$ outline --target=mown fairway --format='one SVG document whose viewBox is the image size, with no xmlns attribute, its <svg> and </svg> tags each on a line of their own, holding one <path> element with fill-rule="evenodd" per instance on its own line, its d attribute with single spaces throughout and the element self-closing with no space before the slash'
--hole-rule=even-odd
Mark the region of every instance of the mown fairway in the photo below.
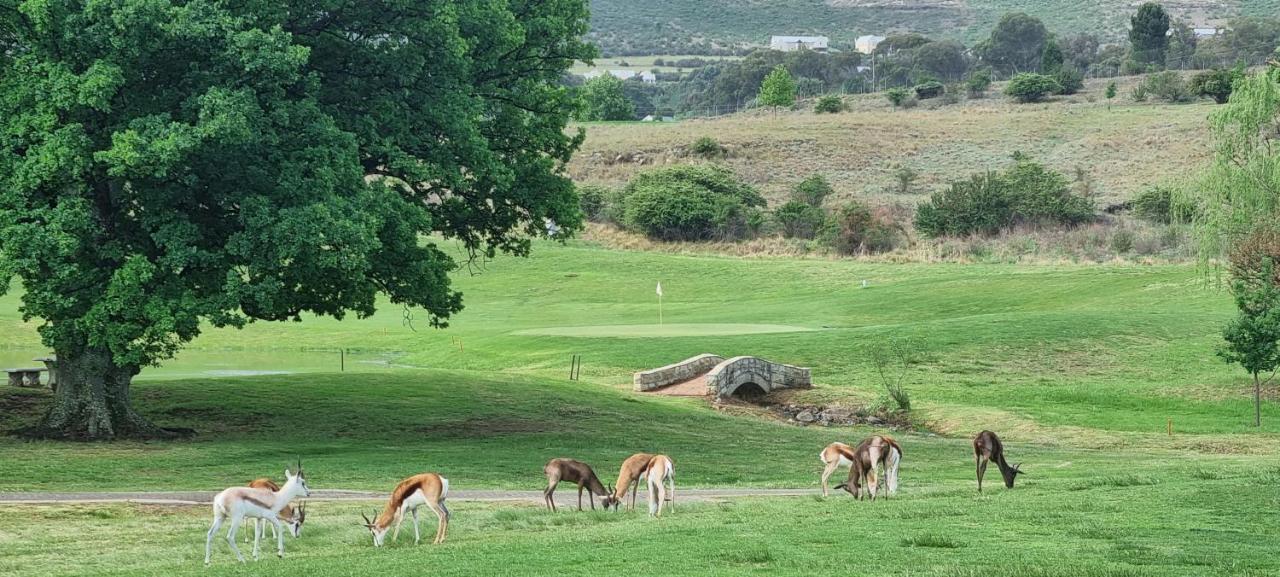
<svg viewBox="0 0 1280 577">
<path fill-rule="evenodd" d="M 1280 422 L 1268 403 L 1262 432 L 1253 431 L 1246 378 L 1212 355 L 1231 302 L 1191 267 L 932 265 L 695 257 L 609 251 L 577 244 L 537 246 L 532 260 L 500 259 L 476 276 L 459 276 L 469 306 L 445 332 L 404 326 L 404 312 L 390 307 L 371 319 L 254 325 L 245 331 L 211 331 L 196 342 L 191 354 L 217 359 L 225 370 L 292 370 L 298 375 L 173 379 L 160 370 L 134 387 L 138 407 L 160 423 L 199 429 L 196 439 L 171 443 L 57 444 L 0 439 L 0 491 L 216 489 L 277 471 L 296 456 L 305 460 L 313 488 L 387 489 L 405 475 L 427 469 L 445 472 L 455 488 L 540 489 L 542 464 L 553 455 L 581 457 L 612 478 L 622 457 L 639 450 L 665 451 L 675 458 L 678 486 L 814 487 L 820 470 L 816 452 L 828 441 L 864 437 L 869 429 L 797 427 L 737 411 L 720 413 L 695 400 L 637 395 L 629 391 L 630 372 L 705 352 L 755 355 L 813 367 L 817 387 L 795 396 L 802 402 L 860 404 L 881 395 L 866 350 L 883 339 L 912 336 L 924 343 L 927 359 L 907 377 L 920 429 L 894 433 L 905 445 L 902 497 L 891 502 L 855 503 L 849 497 L 748 499 L 722 503 L 682 503 L 674 516 L 654 522 L 640 515 L 545 514 L 525 505 L 458 502 L 446 545 L 372 549 L 353 504 L 316 503 L 303 539 L 287 541 L 288 558 L 236 569 L 223 543 L 209 572 L 199 565 L 209 510 L 125 505 L 6 507 L 0 519 L 0 573 L 20 575 L 287 574 L 595 574 L 679 572 L 683 574 L 1120 575 L 1277 575 L 1275 511 L 1280 504 Z M 1000 487 L 993 468 L 987 495 L 976 496 L 968 437 L 984 427 L 1002 432 L 1010 458 L 1029 472 L 1012 492 Z M 32 328 L 19 322 L 12 294 L 3 300 L 0 337 L 18 359 L 39 353 Z M 0 425 L 10 429 L 37 416 L 47 393 L 3 388 Z M 360 348 L 345 375 L 297 351 L 306 347 Z M 670 337 L 646 327 L 627 335 L 615 326 L 656 324 L 655 281 L 662 280 Z M 584 358 L 583 382 L 566 382 L 569 355 Z M 756 332 L 761 324 L 800 327 L 804 332 Z"/>
</svg>

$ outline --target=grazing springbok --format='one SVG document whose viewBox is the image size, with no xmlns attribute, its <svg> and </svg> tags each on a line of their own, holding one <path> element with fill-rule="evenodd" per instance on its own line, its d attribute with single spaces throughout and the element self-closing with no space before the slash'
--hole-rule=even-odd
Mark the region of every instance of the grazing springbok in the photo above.
<svg viewBox="0 0 1280 577">
<path fill-rule="evenodd" d="M 406 510 L 412 515 L 415 535 L 415 544 L 420 543 L 420 537 L 417 511 L 420 506 L 427 505 L 438 516 L 438 525 L 433 544 L 439 544 L 444 541 L 451 515 L 445 503 L 449 488 L 449 480 L 435 473 L 423 473 L 405 479 L 396 486 L 384 510 L 372 520 L 363 514 L 364 524 L 372 533 L 375 547 L 382 547 L 387 532 L 394 521 L 395 525 L 393 541 L 397 539 Z"/>
<path fill-rule="evenodd" d="M 838 442 L 833 442 L 822 450 L 819 455 L 820 460 L 824 463 L 824 469 L 821 478 L 822 493 L 824 497 L 828 496 L 828 482 L 831 475 L 841 466 L 850 466 L 852 461 L 844 455 L 852 452 L 854 448 L 846 444 Z"/>
<path fill-rule="evenodd" d="M 576 460 L 563 458 L 557 458 L 549 461 L 544 468 L 547 479 L 548 485 L 544 492 L 544 500 L 550 510 L 556 511 L 554 496 L 555 489 L 560 482 L 565 481 L 575 483 L 578 489 L 578 510 L 582 512 L 582 494 L 585 487 L 589 493 L 588 500 L 593 511 L 595 508 L 594 496 L 598 495 L 605 497 L 612 495 L 613 491 L 605 487 L 589 465 Z"/>
<path fill-rule="evenodd" d="M 630 509 L 634 509 L 637 490 L 641 477 L 645 475 L 649 465 L 654 455 L 639 453 L 628 457 L 622 464 L 617 482 L 613 489 L 612 494 L 602 499 L 602 504 L 606 509 L 612 506 L 616 511 L 630 487 L 632 497 Z"/>
<path fill-rule="evenodd" d="M 665 480 L 670 486 L 670 508 L 674 513 L 675 494 L 673 476 L 673 464 L 671 459 L 665 455 L 657 455 L 652 458 L 647 467 L 648 498 L 650 516 L 660 517 L 664 501 L 668 501 L 663 483 Z"/>
<path fill-rule="evenodd" d="M 866 439 L 851 451 L 842 453 L 851 463 L 849 476 L 846 482 L 836 486 L 835 490 L 844 489 L 860 500 L 864 484 L 869 490 L 870 500 L 875 500 L 878 484 L 876 469 L 878 465 L 884 468 L 886 484 L 886 496 L 895 495 L 898 483 L 898 471 L 902 455 L 901 447 L 892 437 L 877 435 Z"/>
<path fill-rule="evenodd" d="M 998 436 L 992 431 L 984 430 L 973 439 L 973 446 L 975 458 L 978 489 L 982 493 L 982 482 L 989 461 L 994 461 L 1000 470 L 1005 484 L 1007 488 L 1013 488 L 1016 475 L 1025 474 L 1019 469 L 1020 463 L 1010 466 L 1005 459 L 1003 451 L 1003 446 Z"/>
<path fill-rule="evenodd" d="M 231 549 L 242 564 L 245 560 L 235 542 L 238 529 L 245 518 L 263 519 L 272 524 L 276 533 L 279 557 L 284 558 L 284 532 L 280 525 L 280 513 L 294 498 L 311 496 L 299 461 L 296 475 L 288 469 L 285 470 L 286 484 L 277 491 L 265 489 L 245 487 L 234 487 L 226 489 L 216 496 L 213 503 L 214 522 L 207 534 L 205 564 L 210 564 L 212 540 L 226 518 L 231 519 L 226 539 Z M 256 562 L 259 555 L 259 539 L 255 538 L 253 556 Z"/>
<path fill-rule="evenodd" d="M 296 509 L 291 505 L 287 505 L 280 511 L 279 518 L 288 528 L 291 535 L 295 538 L 300 537 L 305 519 L 305 502 L 301 502 Z M 259 478 L 250 482 L 248 486 L 252 488 L 265 489 L 275 492 L 280 491 L 280 486 L 270 479 L 266 478 Z M 264 519 L 254 519 L 254 532 L 255 538 L 263 533 L 265 523 Z M 268 525 L 272 531 L 272 538 L 276 538 L 274 525 Z"/>
</svg>

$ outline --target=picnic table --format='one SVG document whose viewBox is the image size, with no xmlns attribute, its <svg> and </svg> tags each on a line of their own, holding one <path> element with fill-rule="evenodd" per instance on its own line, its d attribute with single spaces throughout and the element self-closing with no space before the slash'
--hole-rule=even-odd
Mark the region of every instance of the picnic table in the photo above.
<svg viewBox="0 0 1280 577">
<path fill-rule="evenodd" d="M 56 391 L 57 383 L 57 357 L 40 357 L 32 360 L 45 363 L 45 367 L 10 368 L 4 369 L 8 376 L 8 385 L 13 386 L 37 387 L 41 386 L 40 377 L 40 372 L 49 372 L 48 385 Z"/>
</svg>

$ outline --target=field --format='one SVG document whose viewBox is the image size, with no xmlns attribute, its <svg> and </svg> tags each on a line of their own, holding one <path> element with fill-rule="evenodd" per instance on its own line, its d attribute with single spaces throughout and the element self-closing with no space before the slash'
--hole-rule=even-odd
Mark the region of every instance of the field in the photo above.
<svg viewBox="0 0 1280 577">
<path fill-rule="evenodd" d="M 859 197 L 913 204 L 948 182 L 978 172 L 1006 167 L 1017 150 L 1073 178 L 1081 170 L 1101 205 L 1126 200 L 1147 186 L 1188 177 L 1208 162 L 1212 149 L 1206 119 L 1213 109 L 1213 104 L 1168 105 L 1131 102 L 1128 96 L 1132 78 L 1120 82 L 1120 97 L 1109 107 L 1102 95 L 1107 81 L 1090 81 L 1084 93 L 1042 104 L 1024 105 L 1010 103 L 994 89 L 990 98 L 931 108 L 928 104 L 912 110 L 893 110 L 882 94 L 847 97 L 853 110 L 836 115 L 814 114 L 809 105 L 773 116 L 768 110 L 678 123 L 597 123 L 586 126 L 587 141 L 569 168 L 578 181 L 621 185 L 634 174 L 657 163 L 684 162 L 682 151 L 701 136 L 712 136 L 732 151 L 724 163 L 775 201 L 784 197 L 790 187 L 812 174 L 821 173 L 831 181 L 837 192 L 833 203 Z M 903 166 L 920 174 L 906 195 L 897 193 L 894 173 Z"/>
<path fill-rule="evenodd" d="M 196 439 L 170 443 L 61 444 L 0 439 L 0 491 L 141 490 L 211 490 L 275 473 L 296 456 L 306 462 L 312 487 L 387 490 L 396 479 L 424 469 L 445 472 L 456 489 L 539 489 L 541 464 L 553 455 L 582 457 L 609 478 L 623 456 L 645 449 L 670 453 L 676 461 L 678 487 L 817 487 L 817 451 L 830 440 L 860 438 L 872 429 L 801 427 L 771 419 L 749 406 L 715 411 L 700 400 L 630 393 L 629 373 L 700 353 L 749 354 L 813 367 L 816 387 L 790 396 L 788 402 L 860 406 L 883 394 L 867 355 L 870 347 L 891 338 L 917 337 L 924 360 L 907 375 L 916 425 L 893 432 L 905 445 L 901 498 L 860 504 L 845 496 L 682 501 L 674 515 L 655 522 L 640 514 L 543 513 L 530 504 L 456 502 L 449 541 L 442 547 L 399 545 L 375 552 L 355 518 L 377 504 L 315 503 L 303 538 L 288 541 L 285 561 L 269 556 L 250 570 L 257 574 L 351 575 L 356 573 L 529 574 L 661 573 L 677 561 L 683 574 L 1054 575 L 1276 575 L 1274 509 L 1280 502 L 1280 429 L 1269 388 L 1261 432 L 1251 428 L 1247 378 L 1212 355 L 1231 302 L 1191 266 L 892 265 L 844 261 L 679 256 L 606 250 L 580 241 L 564 247 L 540 242 L 532 259 L 495 259 L 476 276 L 457 277 L 469 305 L 444 332 L 405 326 L 405 312 L 391 307 L 370 319 L 253 325 L 244 331 L 210 330 L 191 349 L 201 367 L 221 357 L 220 372 L 155 373 L 134 387 L 137 405 L 157 422 L 200 430 Z M 0 575 L 167 575 L 240 573 L 222 543 L 208 572 L 199 565 L 208 508 L 88 504 L 8 507 L 0 523 Z M 993 470 L 986 495 L 974 492 L 968 437 L 983 427 L 999 431 L 1027 474 L 1011 492 L 1000 487 Z M 40 351 L 11 294 L 0 301 L 4 354 L 28 359 Z M 3 388 L 0 427 L 11 428 L 38 416 L 47 392 Z M 298 352 L 326 348 L 357 348 L 346 373 L 334 372 L 331 356 Z M 655 281 L 664 283 L 666 330 L 656 330 Z M 566 381 L 570 354 L 583 355 L 583 381 Z M 292 374 L 211 378 L 207 374 L 276 370 Z M 760 333 L 761 325 L 783 325 L 804 331 Z"/>
<path fill-rule="evenodd" d="M 851 45 L 856 36 L 915 32 L 937 37 L 958 39 L 970 43 L 986 37 L 1002 15 L 1015 11 L 1024 11 L 1043 20 L 1049 30 L 1063 36 L 1088 31 L 1111 41 L 1122 39 L 1137 3 L 1114 0 L 1090 0 L 1067 5 L 1055 0 L 992 0 L 968 3 L 957 0 L 777 0 L 769 2 L 738 0 L 687 2 L 672 0 L 592 0 L 592 38 L 607 55 L 630 53 L 657 53 L 698 43 L 721 46 L 766 45 L 770 35 L 819 34 L 830 36 L 833 42 Z M 1275 0 L 1169 0 L 1162 3 L 1174 17 L 1185 19 L 1197 26 L 1216 25 L 1238 15 L 1274 15 L 1280 7 Z"/>
</svg>

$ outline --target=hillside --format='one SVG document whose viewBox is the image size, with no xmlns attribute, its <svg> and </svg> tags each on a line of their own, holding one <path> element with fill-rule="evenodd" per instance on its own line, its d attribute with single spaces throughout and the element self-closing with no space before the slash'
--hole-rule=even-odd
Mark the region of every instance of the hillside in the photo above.
<svg viewBox="0 0 1280 577">
<path fill-rule="evenodd" d="M 1123 84 L 1115 104 L 1108 106 L 1101 94 L 1106 82 L 1090 82 L 1083 93 L 1044 104 L 1018 105 L 998 96 L 930 109 L 928 104 L 912 110 L 893 110 L 881 94 L 849 98 L 853 110 L 835 115 L 817 115 L 804 103 L 799 110 L 774 115 L 760 110 L 711 119 L 686 121 L 672 124 L 612 123 L 588 125 L 586 143 L 569 167 L 574 180 L 617 186 L 655 163 L 684 162 L 682 149 L 701 136 L 712 136 L 732 151 L 724 162 L 743 178 L 759 187 L 772 202 L 782 198 L 793 185 L 811 174 L 821 173 L 831 181 L 837 193 L 833 201 L 870 197 L 913 204 L 947 182 L 978 172 L 1008 166 L 1012 152 L 1020 151 L 1075 179 L 1081 173 L 1089 182 L 1100 205 L 1126 200 L 1145 187 L 1189 176 L 1207 164 L 1212 149 L 1206 121 L 1214 106 L 1208 102 L 1183 105 L 1135 103 L 1128 98 L 1129 86 Z M 907 195 L 896 194 L 894 172 L 904 166 L 920 174 Z"/>
<path fill-rule="evenodd" d="M 1140 2 L 1129 0 L 1086 0 L 1078 3 L 1049 0 L 704 0 L 693 2 L 678 0 L 592 0 L 592 38 L 606 55 L 628 53 L 685 53 L 690 45 L 717 46 L 757 45 L 767 43 L 769 35 L 811 33 L 827 35 L 836 43 L 851 43 L 858 35 L 910 32 L 972 41 L 986 35 L 1003 13 L 1022 10 L 1042 19 L 1050 29 L 1060 34 L 1091 32 L 1107 38 L 1119 39 L 1126 29 L 1129 17 Z M 1238 15 L 1273 15 L 1280 12 L 1278 0 L 1169 0 L 1161 2 L 1171 13 L 1196 25 L 1216 25 Z"/>
</svg>

